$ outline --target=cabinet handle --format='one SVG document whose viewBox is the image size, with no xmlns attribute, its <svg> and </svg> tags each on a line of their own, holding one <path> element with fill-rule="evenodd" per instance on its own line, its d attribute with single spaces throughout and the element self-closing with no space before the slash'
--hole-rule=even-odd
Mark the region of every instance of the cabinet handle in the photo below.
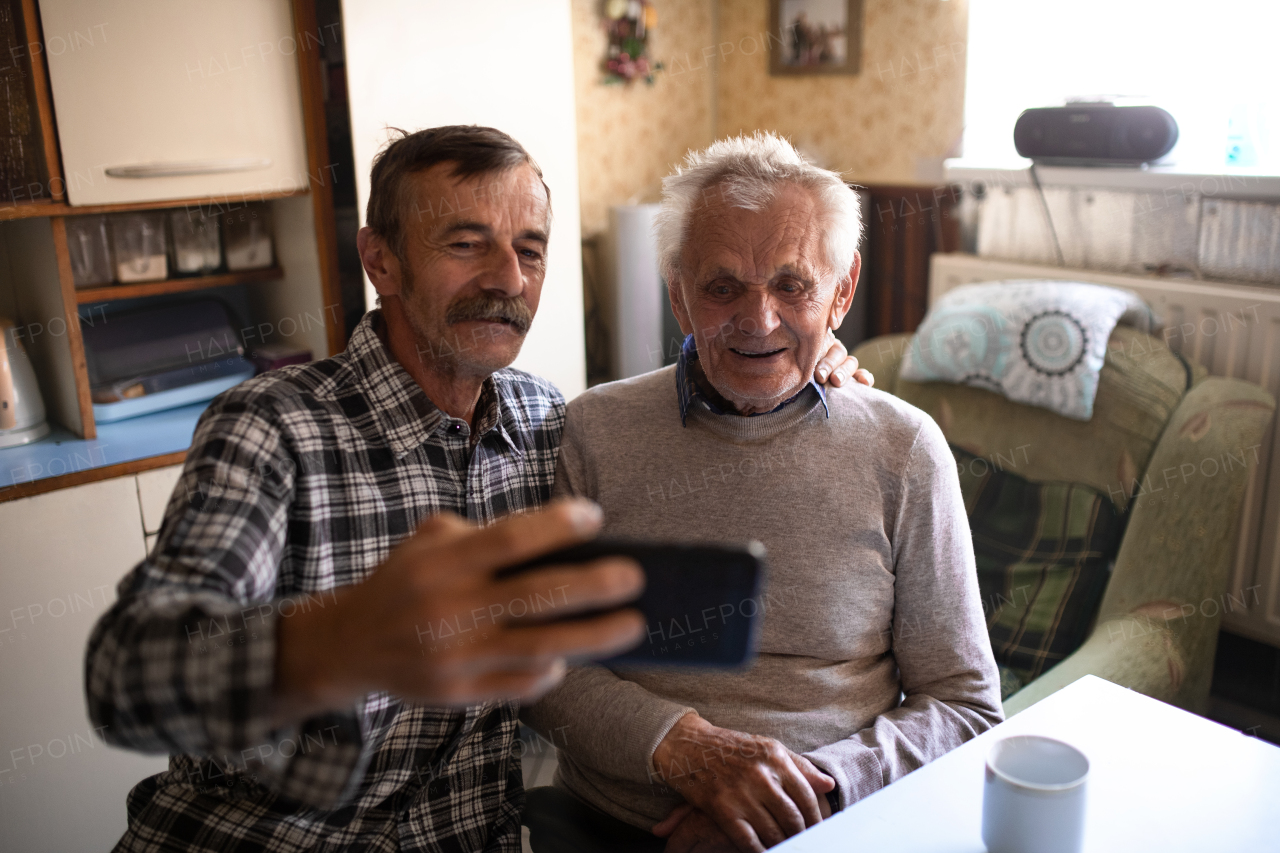
<svg viewBox="0 0 1280 853">
<path fill-rule="evenodd" d="M 120 178 L 153 178 L 197 175 L 249 171 L 267 168 L 273 163 L 269 158 L 231 158 L 227 159 L 181 162 L 141 164 L 105 168 L 106 176 Z"/>
</svg>

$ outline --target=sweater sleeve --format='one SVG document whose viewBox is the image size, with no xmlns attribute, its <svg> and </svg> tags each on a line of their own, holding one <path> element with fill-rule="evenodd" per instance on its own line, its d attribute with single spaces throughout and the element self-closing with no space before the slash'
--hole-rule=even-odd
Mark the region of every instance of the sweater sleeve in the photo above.
<svg viewBox="0 0 1280 853">
<path fill-rule="evenodd" d="M 648 784 L 652 782 L 652 753 L 677 721 L 694 708 L 663 699 L 632 682 L 624 680 L 602 665 L 574 666 L 560 684 L 521 714 L 522 720 L 559 747 L 569 751 L 577 761 L 611 777 Z M 568 407 L 553 492 L 556 497 L 577 496 L 596 498 L 594 483 L 583 446 L 583 410 L 572 403 Z"/>
<path fill-rule="evenodd" d="M 878 716 L 870 726 L 845 739 L 810 752 L 806 756 L 836 780 L 842 809 L 940 756 L 1003 720 L 997 673 L 981 607 L 972 541 L 952 456 L 940 429 L 928 418 L 918 432 L 903 475 L 894 518 L 892 544 L 895 579 L 891 650 L 898 666 L 904 699 L 898 708 Z"/>
<path fill-rule="evenodd" d="M 585 439 L 587 416 L 580 400 L 574 400 L 567 405 L 561 441 L 557 456 L 557 463 L 552 493 L 553 498 L 572 497 L 584 497 L 598 500 L 598 483 L 590 468 L 590 462 Z"/>
</svg>

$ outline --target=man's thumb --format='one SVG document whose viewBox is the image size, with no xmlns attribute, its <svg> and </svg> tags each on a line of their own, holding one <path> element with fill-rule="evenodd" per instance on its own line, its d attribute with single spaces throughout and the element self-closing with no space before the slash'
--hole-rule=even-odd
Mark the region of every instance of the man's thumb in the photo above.
<svg viewBox="0 0 1280 853">
<path fill-rule="evenodd" d="M 665 838 L 675 831 L 679 824 L 693 808 L 688 803 L 677 805 L 668 816 L 662 821 L 654 826 L 651 831 L 654 835 L 660 838 Z"/>
<path fill-rule="evenodd" d="M 811 785 L 815 792 L 824 794 L 835 789 L 836 784 L 834 779 L 819 769 L 806 757 L 793 753 L 794 762 L 801 773 Z"/>
</svg>

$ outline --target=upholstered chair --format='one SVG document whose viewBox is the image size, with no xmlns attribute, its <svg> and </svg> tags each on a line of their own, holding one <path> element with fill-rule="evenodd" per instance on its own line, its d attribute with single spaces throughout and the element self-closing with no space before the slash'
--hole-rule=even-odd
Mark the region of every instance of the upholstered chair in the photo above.
<svg viewBox="0 0 1280 853">
<path fill-rule="evenodd" d="M 993 648 L 1002 662 L 1006 714 L 1011 716 L 1084 675 L 1092 674 L 1193 711 L 1204 711 L 1222 612 L 1255 605 L 1256 590 L 1228 589 L 1247 486 L 1256 468 L 1274 411 L 1274 398 L 1256 384 L 1207 376 L 1201 366 L 1187 363 L 1158 339 L 1121 325 L 1112 332 L 1090 421 L 1073 420 L 1045 409 L 1012 402 L 997 393 L 965 385 L 901 381 L 897 374 L 911 335 L 881 336 L 856 347 L 855 356 L 876 375 L 876 386 L 921 408 L 936 420 L 954 450 L 975 540 Z M 1051 591 L 1068 590 L 1086 610 L 1073 614 L 1057 611 Z M 998 573 L 1006 568 L 1020 581 L 1001 587 Z M 1042 547 L 1044 536 L 1057 536 L 1050 554 Z"/>
</svg>

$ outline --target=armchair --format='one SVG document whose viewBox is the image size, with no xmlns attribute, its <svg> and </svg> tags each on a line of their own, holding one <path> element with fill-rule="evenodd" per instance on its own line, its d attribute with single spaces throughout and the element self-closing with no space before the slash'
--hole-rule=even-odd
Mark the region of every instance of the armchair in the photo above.
<svg viewBox="0 0 1280 853">
<path fill-rule="evenodd" d="M 1093 627 L 1080 647 L 1004 701 L 1009 717 L 1088 673 L 1193 711 L 1202 711 L 1208 696 L 1221 613 L 1253 604 L 1249 590 L 1227 590 L 1245 490 L 1276 406 L 1273 397 L 1257 385 L 1240 380 L 1208 377 L 1200 365 L 1189 365 L 1157 339 L 1120 325 L 1112 333 L 1090 422 L 1075 421 L 1044 409 L 1014 403 L 995 393 L 968 386 L 899 380 L 898 371 L 910 335 L 889 335 L 864 342 L 853 353 L 876 376 L 877 386 L 930 413 L 953 446 L 997 464 L 1019 450 L 1017 475 L 1031 481 L 1080 483 L 1109 496 L 1125 519 L 1124 531 Z"/>
</svg>

